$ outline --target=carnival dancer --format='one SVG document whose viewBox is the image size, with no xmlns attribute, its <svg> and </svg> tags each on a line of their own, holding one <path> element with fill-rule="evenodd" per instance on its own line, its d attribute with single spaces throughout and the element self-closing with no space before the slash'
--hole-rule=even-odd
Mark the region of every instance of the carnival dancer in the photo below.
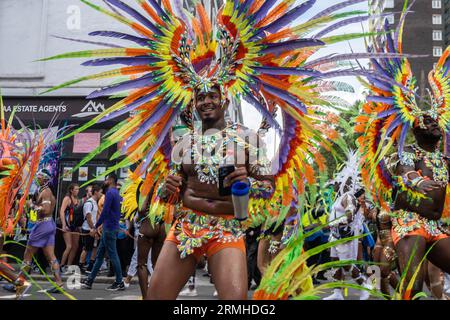
<svg viewBox="0 0 450 320">
<path fill-rule="evenodd" d="M 0 136 L 0 253 L 3 249 L 4 237 L 12 235 L 15 227 L 21 219 L 35 174 L 38 168 L 39 162 L 44 146 L 44 137 L 41 132 L 34 134 L 27 128 L 22 125 L 21 136 L 12 126 L 13 117 L 6 121 L 4 113 L 3 101 L 0 94 L 0 119 L 1 123 Z M 0 260 L 0 275 L 9 282 L 15 286 L 16 298 L 19 299 L 31 288 L 31 284 L 21 275 L 16 275 L 10 266 Z"/>
<path fill-rule="evenodd" d="M 357 200 L 361 195 L 363 190 L 360 184 L 358 161 L 358 152 L 350 151 L 345 167 L 339 173 L 333 181 L 337 190 L 337 197 L 332 208 L 329 216 L 330 234 L 330 242 L 359 235 L 362 233 L 362 218 L 357 205 Z M 351 261 L 356 261 L 358 256 L 358 239 L 354 239 L 345 243 L 336 245 L 331 248 L 330 256 L 332 260 Z M 366 277 L 354 263 L 337 269 L 333 276 L 337 280 L 344 280 L 345 276 L 345 272 L 349 272 L 354 281 L 368 289 L 371 289 Z M 323 300 L 344 300 L 341 288 L 336 288 L 332 295 L 328 296 Z M 365 290 L 361 290 L 360 295 L 360 300 L 367 300 L 370 296 L 369 292 Z"/>
<path fill-rule="evenodd" d="M 37 201 L 32 205 L 32 209 L 36 211 L 38 217 L 37 222 L 31 231 L 30 235 L 28 240 L 20 275 L 25 276 L 30 274 L 32 259 L 39 249 L 42 249 L 44 254 L 46 257 L 52 270 L 55 280 L 56 286 L 46 290 L 49 293 L 62 293 L 63 282 L 61 276 L 59 263 L 54 252 L 56 229 L 56 225 L 53 216 L 56 204 L 56 200 L 49 186 L 52 176 L 46 169 L 41 169 L 37 174 L 37 182 L 39 186 L 39 189 Z"/>
<path fill-rule="evenodd" d="M 349 70 L 339 70 L 339 62 L 351 58 L 351 54 L 315 59 L 308 59 L 324 45 L 361 37 L 361 33 L 332 36 L 328 35 L 341 26 L 354 22 L 353 16 L 360 15 L 361 11 L 336 12 L 362 0 L 347 1 L 321 11 L 310 19 L 288 26 L 315 6 L 315 0 L 310 0 L 299 4 L 291 0 L 236 1 L 226 0 L 212 22 L 200 2 L 195 5 L 195 16 L 186 14 L 179 1 L 138 1 L 141 8 L 137 9 L 123 1 L 107 0 L 113 11 L 83 0 L 90 7 L 111 17 L 133 29 L 138 35 L 106 31 L 95 31 L 91 35 L 117 38 L 134 43 L 128 48 L 107 43 L 97 43 L 107 48 L 58 55 L 43 60 L 70 58 L 94 58 L 82 64 L 89 66 L 126 65 L 121 68 L 69 81 L 48 90 L 48 92 L 87 80 L 118 77 L 117 81 L 90 94 L 89 99 L 126 91 L 130 94 L 67 136 L 71 136 L 88 128 L 96 123 L 114 119 L 125 114 L 132 115 L 110 130 L 99 147 L 77 165 L 81 166 L 111 145 L 120 143 L 122 148 L 112 157 L 125 156 L 103 174 L 136 164 L 132 179 L 143 178 L 142 194 L 147 194 L 153 186 L 166 181 L 170 193 L 192 201 L 182 204 L 190 209 L 186 212 L 174 206 L 175 201 L 163 202 L 159 191 L 152 200 L 149 210 L 150 221 L 160 219 L 167 225 L 172 223 L 173 215 L 182 213 L 205 226 L 209 223 L 226 224 L 227 230 L 238 232 L 232 236 L 238 239 L 242 230 L 236 222 L 203 216 L 199 212 L 213 212 L 231 217 L 233 213 L 230 197 L 225 200 L 226 206 L 211 210 L 214 205 L 205 200 L 191 199 L 184 189 L 177 193 L 174 187 L 192 187 L 178 175 L 168 174 L 183 171 L 171 166 L 171 148 L 169 135 L 179 115 L 188 108 L 193 99 L 203 121 L 212 116 L 215 120 L 208 125 L 220 133 L 206 136 L 201 130 L 189 135 L 209 143 L 207 153 L 222 140 L 239 138 L 243 127 L 225 122 L 222 114 L 228 97 L 239 102 L 246 99 L 281 136 L 280 149 L 275 158 L 274 171 L 270 169 L 269 180 L 250 179 L 252 191 L 246 225 L 260 225 L 269 219 L 282 222 L 286 214 L 301 201 L 306 185 L 315 185 L 315 167 L 325 171 L 325 160 L 319 151 L 322 147 L 330 151 L 338 133 L 326 122 L 334 117 L 332 113 L 321 110 L 318 106 L 333 107 L 333 102 L 323 92 L 329 90 L 351 90 L 347 84 L 326 80 L 337 76 L 359 74 Z M 213 155 L 213 163 L 206 162 L 192 166 L 200 183 L 204 199 L 217 196 L 216 190 L 218 157 Z M 286 298 L 285 288 L 292 288 L 291 293 L 300 292 L 304 282 L 295 277 L 288 278 L 294 282 L 286 286 L 280 282 L 286 280 L 281 270 L 276 270 L 270 287 L 257 291 L 256 297 Z M 228 183 L 254 177 L 254 169 L 239 167 L 229 177 Z M 253 158 L 265 157 L 263 147 L 254 144 L 247 149 Z M 274 104 L 279 107 L 282 113 L 284 132 L 272 113 Z M 305 32 L 319 31 L 312 38 L 305 38 Z M 244 289 L 239 288 L 232 297 L 243 296 Z M 201 244 L 180 235 L 187 244 Z M 176 296 L 176 288 L 170 288 L 170 297 Z M 169 273 L 175 269 L 169 267 L 164 271 Z M 353 57 L 364 58 L 365 53 Z M 297 270 L 302 270 L 304 264 L 300 264 Z M 215 279 L 217 286 L 223 281 Z M 268 162 L 261 167 L 271 167 Z M 250 164 L 247 158 L 242 164 Z M 177 274 L 177 280 L 185 276 Z M 181 217 L 176 225 L 185 220 Z M 343 24 L 341 18 L 348 18 Z M 149 296 L 155 297 L 156 291 Z M 191 209 L 198 210 L 197 215 Z"/>
<path fill-rule="evenodd" d="M 429 248 L 427 259 L 444 272 L 450 272 L 450 231 L 442 220 L 450 216 L 450 207 L 444 204 L 449 197 L 448 162 L 441 150 L 442 137 L 450 130 L 449 116 L 450 112 L 447 89 L 450 84 L 448 65 L 450 48 L 447 48 L 428 77 L 430 86 L 429 98 L 417 95 L 419 91 L 407 57 L 387 59 L 373 59 L 373 67 L 380 73 L 393 80 L 381 82 L 369 77 L 372 92 L 357 119 L 356 131 L 362 134 L 358 139 L 362 156 L 363 179 L 366 186 L 381 207 L 389 212 L 389 203 L 393 207 L 390 213 L 392 226 L 391 233 L 401 272 L 406 274 L 404 285 L 408 286 L 416 274 L 412 290 L 401 289 L 403 299 L 412 299 L 423 287 L 423 269 L 417 270 Z M 383 45 L 375 43 L 374 51 L 387 54 L 402 53 L 402 38 L 404 21 L 411 6 L 406 0 L 400 26 L 393 35 L 387 22 L 385 28 L 387 41 Z M 391 150 L 397 153 L 397 162 L 389 164 L 385 162 L 386 156 Z M 411 145 L 405 146 L 406 137 L 411 128 L 415 142 Z M 391 175 L 388 166 L 393 168 Z"/>
</svg>

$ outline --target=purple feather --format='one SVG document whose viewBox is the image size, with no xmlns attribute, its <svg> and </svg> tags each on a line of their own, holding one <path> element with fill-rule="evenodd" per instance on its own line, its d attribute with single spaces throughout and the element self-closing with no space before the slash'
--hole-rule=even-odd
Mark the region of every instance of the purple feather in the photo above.
<svg viewBox="0 0 450 320">
<path fill-rule="evenodd" d="M 104 87 L 95 91 L 88 95 L 87 99 L 91 99 L 103 96 L 122 91 L 141 88 L 145 87 L 154 82 L 151 80 L 156 76 L 153 72 L 136 79 L 125 81 L 109 86 Z"/>
<path fill-rule="evenodd" d="M 295 119 L 291 117 L 287 112 L 283 112 L 283 119 L 284 133 L 281 138 L 280 144 L 280 148 L 278 152 L 279 169 L 281 169 L 286 162 L 291 148 L 290 146 L 290 142 L 295 136 L 295 129 L 297 125 Z"/>
<path fill-rule="evenodd" d="M 399 35 L 402 28 L 402 26 L 405 20 L 407 15 L 410 11 L 410 10 L 413 6 L 414 5 L 416 0 L 412 0 L 412 1 L 408 7 L 407 6 L 406 12 L 403 12 L 401 16 L 395 32 L 395 45 L 397 49 L 398 47 L 398 45 Z"/>
<path fill-rule="evenodd" d="M 149 164 L 154 155 L 157 150 L 161 145 L 165 139 L 174 123 L 180 111 L 180 107 L 177 107 L 176 111 L 172 113 L 172 114 L 163 130 L 162 131 L 156 142 L 151 148 L 151 149 L 143 161 Z M 143 170 L 145 170 L 145 166 L 143 166 Z M 143 173 L 145 172 L 140 172 Z"/>
<path fill-rule="evenodd" d="M 384 82 L 388 83 L 393 86 L 396 86 L 400 88 L 406 92 L 410 92 L 412 90 L 410 90 L 394 80 L 385 76 L 378 74 L 375 72 L 368 71 L 362 70 L 355 70 L 349 69 L 351 70 L 333 71 L 328 73 L 324 73 L 312 81 L 328 78 L 347 76 L 355 76 L 372 77 L 380 80 Z"/>
<path fill-rule="evenodd" d="M 87 40 L 78 39 L 53 35 L 53 37 L 70 41 L 83 43 L 96 45 L 114 48 L 123 48 L 123 46 L 120 46 L 115 44 L 100 42 L 91 41 Z"/>
<path fill-rule="evenodd" d="M 261 81 L 261 83 L 264 89 L 271 94 L 272 94 L 292 105 L 304 113 L 307 113 L 306 107 L 302 102 L 292 95 L 286 91 L 278 89 L 278 88 L 272 86 Z"/>
<path fill-rule="evenodd" d="M 370 83 L 376 87 L 385 91 L 389 91 L 389 93 L 392 89 L 392 86 L 382 81 L 380 81 L 372 77 L 367 77 Z"/>
<path fill-rule="evenodd" d="M 345 1 L 343 2 L 330 7 L 320 12 L 312 18 L 311 17 L 310 21 L 313 20 L 326 16 L 330 15 L 330 14 L 347 7 L 349 6 L 363 2 L 367 2 L 367 0 L 348 0 L 350 1 Z"/>
<path fill-rule="evenodd" d="M 317 39 L 296 39 L 298 40 L 293 40 L 277 43 L 267 43 L 263 44 L 264 48 L 261 51 L 261 53 L 266 54 L 271 53 L 276 55 L 282 52 L 285 52 L 301 48 L 316 46 L 323 46 L 325 43 Z"/>
<path fill-rule="evenodd" d="M 310 0 L 304 3 L 303 3 L 289 11 L 281 17 L 267 26 L 258 31 L 258 35 L 264 31 L 272 33 L 274 33 L 293 21 L 295 21 L 295 20 L 306 12 L 315 4 L 316 0 Z"/>
<path fill-rule="evenodd" d="M 334 62 L 350 60 L 354 59 L 385 58 L 411 57 L 424 57 L 424 55 L 404 55 L 396 53 L 350 53 L 348 54 L 329 55 L 325 57 L 317 59 L 308 63 L 303 66 L 304 68 L 313 67 L 322 64 L 330 63 Z"/>
<path fill-rule="evenodd" d="M 390 125 L 386 131 L 386 136 L 390 136 L 391 133 L 401 124 L 402 124 L 402 121 L 401 116 L 397 116 L 393 122 Z"/>
<path fill-rule="evenodd" d="M 157 13 L 163 20 L 168 21 L 169 19 L 169 18 L 160 5 L 154 0 L 147 0 L 153 7 L 157 12 Z"/>
<path fill-rule="evenodd" d="M 251 93 L 248 93 L 243 96 L 244 99 L 256 108 L 259 113 L 263 116 L 263 118 L 267 120 L 271 127 L 275 128 L 277 131 L 281 133 L 281 128 L 279 124 L 274 118 L 272 114 L 257 100 Z"/>
<path fill-rule="evenodd" d="M 381 73 L 385 76 L 389 76 L 389 75 L 385 69 L 380 65 L 376 59 L 372 59 L 370 60 L 376 71 Z"/>
<path fill-rule="evenodd" d="M 156 34 L 162 36 L 163 34 L 154 24 L 137 11 L 133 8 L 119 0 L 106 0 L 110 3 L 121 9 L 126 12 L 140 22 L 149 29 Z"/>
<path fill-rule="evenodd" d="M 128 148 L 132 146 L 136 141 L 144 135 L 147 130 L 157 122 L 158 122 L 163 115 L 169 110 L 170 106 L 168 102 L 167 102 L 163 99 L 155 108 L 153 112 L 144 122 L 139 128 L 139 129 L 132 134 L 129 139 L 126 140 L 127 147 L 124 146 L 124 151 L 128 150 Z"/>
<path fill-rule="evenodd" d="M 264 2 L 264 3 L 260 8 L 251 18 L 251 19 L 255 21 L 255 24 L 261 20 L 267 13 L 270 9 L 277 1 L 278 0 L 268 0 Z"/>
<path fill-rule="evenodd" d="M 303 68 L 273 67 L 269 67 L 264 66 L 260 67 L 253 67 L 253 69 L 259 73 L 271 75 L 287 75 L 308 76 L 319 76 L 321 73 L 318 71 L 311 69 Z"/>
<path fill-rule="evenodd" d="M 99 36 L 117 38 L 131 41 L 138 44 L 142 46 L 149 46 L 149 39 L 144 38 L 131 35 L 119 32 L 111 31 L 95 31 L 88 34 L 91 36 Z"/>
<path fill-rule="evenodd" d="M 104 66 L 108 65 L 121 64 L 129 66 L 148 65 L 159 61 L 161 60 L 155 57 L 143 56 L 139 56 L 137 57 L 133 57 L 131 58 L 125 57 L 105 58 L 89 60 L 82 63 L 83 66 Z"/>
<path fill-rule="evenodd" d="M 396 112 L 396 109 L 394 108 L 392 108 L 381 112 L 377 115 L 377 119 L 381 119 L 389 116 Z"/>
<path fill-rule="evenodd" d="M 403 126 L 399 140 L 399 146 L 398 153 L 401 158 L 401 154 L 402 155 L 404 149 L 404 145 L 407 133 L 408 133 L 409 127 L 410 127 L 408 123 L 405 123 Z"/>
<path fill-rule="evenodd" d="M 186 27 L 188 31 L 189 36 L 191 40 L 195 40 L 195 36 L 189 19 L 184 12 L 183 9 L 181 2 L 180 1 L 182 0 L 174 0 L 174 6 L 176 14 L 179 17 Z"/>
<path fill-rule="evenodd" d="M 369 19 L 373 19 L 385 16 L 391 15 L 393 13 L 387 13 L 383 14 L 377 15 L 360 16 L 349 18 L 334 24 L 326 28 L 313 37 L 316 38 L 321 38 L 327 34 L 332 32 L 342 27 L 352 24 L 356 23 L 363 22 Z"/>
<path fill-rule="evenodd" d="M 100 120 L 99 119 L 98 123 L 102 123 L 108 121 L 109 121 L 117 117 L 132 111 L 142 105 L 148 102 L 153 99 L 153 98 L 159 94 L 159 90 L 156 90 L 144 96 L 125 106 L 121 109 L 113 112 L 107 115 Z"/>
<path fill-rule="evenodd" d="M 248 12 L 248 10 L 252 4 L 253 4 L 254 0 L 245 0 L 241 6 L 240 7 L 238 13 L 238 15 L 239 17 L 242 13 L 246 12 L 244 13 Z"/>
<path fill-rule="evenodd" d="M 382 103 L 390 105 L 392 105 L 394 104 L 394 100 L 393 97 L 389 97 L 371 96 L 367 96 L 366 100 L 372 102 L 378 103 Z"/>
</svg>

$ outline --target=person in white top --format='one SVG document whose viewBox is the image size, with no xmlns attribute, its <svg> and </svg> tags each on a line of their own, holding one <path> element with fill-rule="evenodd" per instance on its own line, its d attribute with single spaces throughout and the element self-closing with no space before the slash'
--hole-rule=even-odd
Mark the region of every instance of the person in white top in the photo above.
<svg viewBox="0 0 450 320">
<path fill-rule="evenodd" d="M 95 260 L 97 247 L 96 243 L 98 240 L 95 230 L 95 226 L 98 210 L 98 201 L 102 195 L 102 191 L 101 187 L 97 185 L 92 185 L 92 196 L 84 203 L 83 208 L 84 221 L 81 229 L 83 249 L 80 258 L 80 265 L 83 271 L 85 271 L 86 263 L 86 257 L 90 252 L 90 258 L 89 265 L 87 268 L 88 270 L 92 269 L 92 266 Z"/>
<path fill-rule="evenodd" d="M 359 180 L 358 163 L 358 158 L 356 152 L 350 152 L 347 163 L 343 170 L 338 174 L 334 181 L 337 198 L 334 203 L 329 216 L 330 236 L 329 242 L 360 235 L 363 229 L 363 217 L 360 211 L 360 205 L 357 199 L 364 194 L 364 189 L 361 188 Z M 358 239 L 354 239 L 342 244 L 338 244 L 331 248 L 330 256 L 334 261 L 353 260 L 357 260 L 358 256 Z M 371 288 L 366 277 L 355 264 L 349 264 L 336 270 L 333 275 L 334 280 L 343 281 L 345 278 L 345 273 L 350 273 L 353 280 L 358 284 L 368 289 Z M 323 300 L 344 300 L 341 288 L 336 288 L 332 295 L 328 296 Z M 360 290 L 360 300 L 367 300 L 370 296 L 369 292 L 365 290 Z"/>
</svg>

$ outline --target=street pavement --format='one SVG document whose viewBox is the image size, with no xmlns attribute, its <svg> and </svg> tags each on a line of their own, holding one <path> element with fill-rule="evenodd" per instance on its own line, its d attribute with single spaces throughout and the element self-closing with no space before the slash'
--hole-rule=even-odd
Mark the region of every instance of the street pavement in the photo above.
<svg viewBox="0 0 450 320">
<path fill-rule="evenodd" d="M 65 288 L 66 292 L 78 300 L 142 300 L 141 294 L 136 276 L 128 288 L 124 291 L 110 292 L 105 289 L 114 282 L 114 277 L 108 277 L 104 274 L 100 273 L 95 282 L 91 290 L 75 288 L 71 289 L 67 289 L 68 277 L 64 275 L 63 279 L 66 283 Z M 40 275 L 33 275 L 35 284 L 21 300 L 49 300 L 53 299 L 60 300 L 69 300 L 70 298 L 61 293 L 57 294 L 51 294 L 51 297 L 42 291 L 53 286 L 46 280 L 44 276 Z M 210 283 L 210 277 L 204 276 L 205 272 L 199 270 L 197 273 L 196 283 L 196 287 L 198 295 L 194 297 L 183 297 L 179 296 L 177 300 L 218 300 L 213 294 L 215 290 L 214 285 Z M 3 285 L 8 284 L 3 279 L 0 283 L 0 300 L 14 300 L 16 295 L 3 289 Z M 359 300 L 359 292 L 350 288 L 349 290 L 344 292 L 346 300 Z M 333 292 L 330 290 L 321 294 L 322 298 L 329 295 Z M 249 291 L 249 299 L 252 297 L 253 291 Z M 379 300 L 372 296 L 370 300 Z M 75 283 L 69 281 L 69 283 Z"/>
</svg>

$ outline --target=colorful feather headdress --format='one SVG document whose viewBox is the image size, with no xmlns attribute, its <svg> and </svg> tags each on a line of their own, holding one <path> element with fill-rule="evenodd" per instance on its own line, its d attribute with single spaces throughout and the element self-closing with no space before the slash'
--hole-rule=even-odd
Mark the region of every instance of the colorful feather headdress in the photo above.
<svg viewBox="0 0 450 320">
<path fill-rule="evenodd" d="M 380 78 L 367 77 L 368 81 L 367 86 L 371 92 L 367 99 L 360 116 L 356 118 L 357 125 L 355 131 L 362 134 L 358 139 L 359 148 L 362 155 L 362 174 L 365 185 L 369 187 L 373 196 L 384 208 L 388 209 L 393 185 L 393 178 L 391 173 L 388 169 L 387 154 L 394 144 L 398 149 L 398 157 L 401 157 L 408 131 L 416 125 L 423 125 L 423 116 L 428 115 L 437 120 L 443 131 L 448 132 L 450 128 L 449 120 L 450 114 L 449 104 L 450 92 L 449 63 L 450 46 L 444 53 L 428 77 L 431 88 L 431 104 L 429 109 L 424 108 L 426 98 L 419 96 L 415 78 L 412 72 L 408 57 L 384 58 L 371 58 L 371 65 L 375 72 L 394 81 L 384 81 Z M 374 47 L 368 49 L 377 53 L 403 54 L 402 41 L 403 29 L 407 13 L 414 3 L 414 0 L 408 7 L 408 1 L 405 1 L 403 12 L 397 29 L 393 33 L 386 20 L 385 27 L 385 44 L 374 43 Z"/>
<path fill-rule="evenodd" d="M 0 140 L 0 229 L 7 234 L 11 234 L 21 217 L 29 191 L 38 168 L 39 161 L 44 145 L 44 137 L 41 133 L 35 134 L 25 127 L 21 121 L 17 119 L 21 126 L 21 130 L 15 130 L 12 126 L 13 114 L 10 116 L 9 121 L 6 121 L 4 113 L 2 97 L 0 96 L 1 121 Z"/>
<path fill-rule="evenodd" d="M 111 160 L 124 156 L 116 165 L 111 167 L 104 175 L 120 168 L 138 165 L 130 179 L 136 180 L 145 175 L 142 191 L 146 195 L 156 183 L 168 173 L 171 148 L 170 131 L 178 116 L 187 110 L 197 89 L 206 90 L 216 83 L 227 94 L 239 100 L 246 100 L 260 112 L 267 123 L 281 134 L 280 148 L 276 160 L 276 202 L 283 204 L 285 214 L 304 190 L 304 184 L 314 183 L 316 168 L 324 169 L 324 160 L 318 149 L 331 150 L 337 134 L 324 120 L 336 121 L 328 110 L 340 101 L 337 97 L 323 95 L 326 91 L 351 90 L 348 85 L 327 80 L 337 76 L 362 75 L 368 73 L 344 67 L 349 59 L 369 57 L 368 54 L 331 55 L 313 60 L 311 56 L 326 45 L 367 35 L 362 33 L 329 36 L 330 33 L 341 27 L 369 19 L 362 11 L 337 12 L 342 9 L 367 0 L 348 0 L 327 8 L 309 19 L 290 25 L 316 5 L 316 0 L 298 2 L 294 0 L 227 0 L 217 14 L 215 21 L 211 21 L 199 1 L 194 1 L 196 14 L 192 15 L 182 8 L 179 0 L 172 2 L 163 0 L 161 5 L 154 0 L 138 0 L 139 8 L 135 8 L 123 1 L 105 0 L 111 11 L 84 0 L 80 1 L 131 28 L 137 35 L 111 31 L 94 31 L 90 35 L 126 40 L 134 45 L 129 47 L 120 47 L 115 44 L 74 39 L 68 39 L 107 47 L 103 49 L 79 51 L 54 56 L 43 60 L 70 58 L 92 58 L 82 64 L 86 66 L 125 65 L 123 67 L 72 80 L 49 90 L 54 90 L 88 80 L 114 78 L 121 80 L 92 92 L 87 98 L 94 98 L 127 92 L 126 97 L 65 137 L 69 137 L 92 126 L 132 112 L 131 116 L 110 130 L 99 147 L 78 164 L 80 166 L 92 159 L 95 155 L 116 144 L 122 145 Z M 273 106 L 279 106 L 283 117 L 283 129 L 273 116 Z M 268 215 L 280 213 L 279 206 L 267 211 Z M 266 199 L 261 199 L 254 208 L 264 207 Z"/>
</svg>

